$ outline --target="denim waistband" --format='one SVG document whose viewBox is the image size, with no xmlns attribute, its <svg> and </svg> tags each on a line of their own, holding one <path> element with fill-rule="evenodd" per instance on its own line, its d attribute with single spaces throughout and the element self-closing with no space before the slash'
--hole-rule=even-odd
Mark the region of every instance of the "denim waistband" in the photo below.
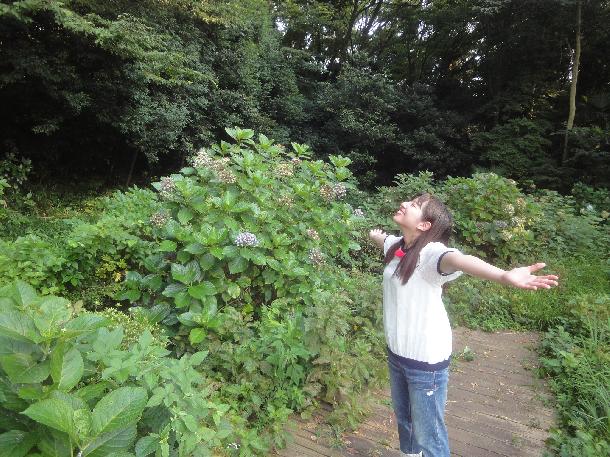
<svg viewBox="0 0 610 457">
<path fill-rule="evenodd" d="M 447 359 L 437 363 L 432 364 L 425 362 L 412 359 L 401 356 L 394 353 L 388 347 L 387 350 L 389 357 L 394 359 L 402 365 L 409 368 L 425 371 L 437 371 L 442 370 L 448 367 L 450 363 L 451 356 Z"/>
</svg>

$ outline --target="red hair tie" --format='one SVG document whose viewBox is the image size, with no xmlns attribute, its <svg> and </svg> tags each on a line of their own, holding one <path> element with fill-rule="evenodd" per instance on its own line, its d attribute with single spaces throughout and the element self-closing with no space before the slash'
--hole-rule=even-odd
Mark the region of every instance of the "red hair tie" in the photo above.
<svg viewBox="0 0 610 457">
<path fill-rule="evenodd" d="M 400 246 L 395 252 L 395 256 L 402 258 L 405 254 L 405 253 Z"/>
</svg>

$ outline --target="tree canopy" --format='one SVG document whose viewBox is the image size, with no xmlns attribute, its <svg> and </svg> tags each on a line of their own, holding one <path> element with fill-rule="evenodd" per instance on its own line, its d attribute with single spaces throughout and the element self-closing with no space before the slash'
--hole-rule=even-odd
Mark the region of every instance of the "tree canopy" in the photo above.
<svg viewBox="0 0 610 457">
<path fill-rule="evenodd" d="M 609 143 L 610 71 L 607 60 L 610 40 L 610 2 L 602 0 L 378 0 L 307 1 L 283 0 L 163 0 L 95 2 L 89 1 L 24 0 L 0 2 L 0 154 L 12 153 L 31 159 L 38 174 L 102 175 L 123 181 L 133 165 L 138 173 L 155 173 L 177 167 L 197 149 L 223 137 L 225 126 L 248 126 L 284 142 L 291 138 L 310 144 L 317 155 L 343 154 L 352 158 L 353 170 L 363 185 L 385 184 L 397 173 L 430 170 L 439 175 L 465 175 L 481 168 L 561 190 L 578 181 L 607 187 L 610 174 Z M 576 74 L 574 98 L 573 127 L 568 124 L 570 87 Z"/>
</svg>

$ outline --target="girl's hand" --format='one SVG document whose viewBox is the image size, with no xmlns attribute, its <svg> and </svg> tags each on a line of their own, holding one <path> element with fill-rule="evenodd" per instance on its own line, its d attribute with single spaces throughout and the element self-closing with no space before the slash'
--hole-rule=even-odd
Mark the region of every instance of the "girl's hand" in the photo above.
<svg viewBox="0 0 610 457">
<path fill-rule="evenodd" d="M 383 230 L 379 229 L 372 229 L 369 233 L 369 238 L 378 246 L 382 248 L 383 248 L 385 239 L 387 235 Z"/>
<path fill-rule="evenodd" d="M 506 284 L 525 289 L 536 290 L 539 288 L 549 289 L 554 286 L 558 286 L 558 276 L 552 275 L 537 276 L 532 274 L 534 272 L 543 268 L 547 265 L 543 263 L 537 263 L 526 267 L 515 268 L 503 274 L 502 281 Z"/>
</svg>

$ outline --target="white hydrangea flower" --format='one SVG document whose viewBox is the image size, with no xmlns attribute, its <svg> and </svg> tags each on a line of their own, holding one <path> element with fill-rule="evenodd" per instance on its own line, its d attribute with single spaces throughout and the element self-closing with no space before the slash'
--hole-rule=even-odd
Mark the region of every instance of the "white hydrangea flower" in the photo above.
<svg viewBox="0 0 610 457">
<path fill-rule="evenodd" d="M 259 244 L 257 237 L 253 234 L 249 232 L 242 232 L 237 235 L 234 241 L 235 245 L 240 247 L 244 247 L 249 246 L 249 247 L 256 246 Z"/>
</svg>

